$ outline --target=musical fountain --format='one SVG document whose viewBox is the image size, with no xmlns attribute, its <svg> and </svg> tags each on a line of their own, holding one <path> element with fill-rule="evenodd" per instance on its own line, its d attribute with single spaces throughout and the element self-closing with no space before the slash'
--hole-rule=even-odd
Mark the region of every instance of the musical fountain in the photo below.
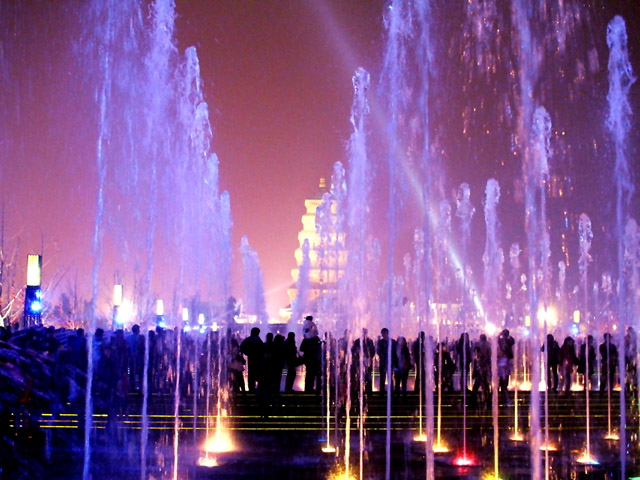
<svg viewBox="0 0 640 480">
<path fill-rule="evenodd" d="M 593 122 L 606 125 L 615 163 L 615 233 L 594 227 L 587 213 L 565 211 L 557 283 L 550 263 L 557 238 L 551 204 L 573 185 L 553 172 L 560 156 L 573 154 L 565 143 L 558 97 L 550 90 L 558 78 L 548 72 L 576 52 L 584 15 L 580 2 L 554 2 L 541 0 L 466 2 L 454 9 L 429 0 L 391 1 L 384 7 L 385 41 L 380 78 L 361 67 L 354 73 L 346 174 L 341 162 L 335 164 L 330 188 L 317 212 L 318 244 L 305 243 L 292 316 L 297 321 L 309 309 L 310 251 L 319 252 L 321 278 L 336 280 L 318 304 L 319 326 L 324 329 L 322 403 L 314 435 L 322 434 L 321 460 L 303 458 L 302 464 L 317 466 L 317 478 L 423 478 L 481 476 L 494 478 L 527 469 L 532 479 L 562 478 L 567 471 L 605 472 L 623 477 L 638 470 L 637 411 L 628 408 L 629 354 L 638 348 L 625 336 L 640 315 L 638 233 L 632 214 L 631 118 L 630 90 L 635 80 L 628 55 L 626 25 L 619 15 L 608 23 L 609 70 L 608 117 Z M 172 0 L 154 0 L 147 20 L 138 1 L 93 0 L 86 7 L 87 31 L 82 56 L 92 65 L 90 75 L 96 84 L 96 211 L 92 241 L 92 321 L 87 325 L 85 398 L 77 422 L 83 433 L 82 454 L 68 453 L 73 460 L 82 459 L 82 478 L 99 478 L 105 465 L 127 451 L 127 462 L 109 465 L 107 475 L 147 478 L 208 478 L 232 473 L 252 453 L 248 436 L 260 437 L 262 424 L 242 431 L 233 413 L 242 401 L 233 386 L 230 354 L 236 346 L 230 334 L 218 335 L 235 321 L 223 306 L 230 294 L 231 214 L 229 195 L 218 190 L 218 158 L 212 151 L 213 136 L 195 47 L 179 55 L 174 36 L 176 6 Z M 102 402 L 101 337 L 95 332 L 104 244 L 123 242 L 131 226 L 110 239 L 112 225 L 136 220 L 145 233 L 130 237 L 140 269 L 141 368 L 132 373 L 137 400 L 135 428 L 117 420 Z M 600 443 L 592 433 L 603 431 L 591 389 L 589 340 L 603 311 L 597 295 L 588 295 L 589 279 L 606 271 L 614 278 L 607 290 L 608 320 L 618 352 L 619 400 L 614 399 L 615 379 L 607 372 L 606 444 Z M 385 343 L 387 386 L 382 378 L 378 392 L 370 392 L 366 328 L 386 326 L 392 336 L 417 338 L 415 404 L 407 407 L 392 390 L 394 342 Z M 584 429 L 576 433 L 552 415 L 562 402 L 549 389 L 550 349 L 548 333 L 576 336 L 585 348 L 582 385 L 571 414 L 585 417 Z M 446 105 L 442 38 L 447 11 L 463 25 L 459 68 L 465 76 L 459 145 L 439 133 Z M 158 234 L 177 251 L 174 305 L 168 319 L 174 330 L 152 329 L 150 311 Z M 484 208 L 485 249 L 480 256 L 473 195 L 478 180 L 478 156 L 506 151 L 518 166 L 507 175 L 487 171 Z M 266 327 L 264 291 L 257 253 L 243 236 L 240 252 L 244 266 L 244 308 Z M 209 325 L 179 314 L 181 307 L 197 316 L 183 292 L 195 287 L 207 288 L 214 304 Z M 500 377 L 506 365 L 498 333 L 510 327 L 517 339 L 509 363 L 513 406 L 499 397 Z M 458 353 L 459 389 L 444 394 L 444 349 Z M 469 160 L 469 172 L 447 171 L 448 148 Z M 578 96 L 588 74 L 580 57 L 570 95 Z M 131 197 L 134 191 L 150 200 L 129 210 L 113 199 Z M 512 279 L 504 271 L 506 241 L 526 238 L 523 251 L 515 241 L 509 251 Z M 257 397 L 265 422 L 272 400 L 259 384 Z M 381 210 L 373 177 L 382 171 L 386 181 Z M 405 275 L 397 275 L 397 261 L 407 244 L 413 252 L 404 257 Z M 586 56 L 593 75 L 599 70 L 595 46 Z M 150 380 L 162 365 L 167 391 Z M 488 334 L 489 356 L 471 339 Z M 605 258 L 592 267 L 592 242 L 602 242 L 597 254 Z M 487 361 L 491 384 L 475 383 Z M 349 251 L 343 277 L 339 279 L 341 250 Z M 521 224 L 516 233 L 500 232 L 504 223 Z M 127 440 L 113 445 L 116 430 L 126 431 Z M 616 255 L 600 252 L 614 240 Z M 382 147 L 371 138 L 372 131 L 382 134 Z M 565 282 L 575 280 L 580 285 L 568 293 Z M 386 258 L 386 275 L 378 270 L 383 254 Z M 483 411 L 491 406 L 490 422 L 485 423 Z M 137 94 L 143 86 L 149 93 L 142 101 Z M 255 467 L 255 476 L 266 475 L 263 466 Z M 619 431 L 611 429 L 617 410 Z M 607 357 L 611 357 L 610 337 L 606 337 Z M 484 275 L 473 274 L 481 263 Z M 35 392 L 46 399 L 46 388 Z M 455 216 L 449 202 L 456 200 Z"/>
</svg>

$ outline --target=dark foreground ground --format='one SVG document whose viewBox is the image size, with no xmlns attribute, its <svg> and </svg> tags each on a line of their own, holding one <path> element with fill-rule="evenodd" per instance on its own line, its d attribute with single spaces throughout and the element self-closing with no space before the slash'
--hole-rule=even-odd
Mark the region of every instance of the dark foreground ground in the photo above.
<svg viewBox="0 0 640 480">
<path fill-rule="evenodd" d="M 345 418 L 340 414 L 337 442 L 335 438 L 333 410 L 331 420 L 331 444 L 338 447 L 338 454 L 323 453 L 326 424 L 320 397 L 295 392 L 271 399 L 267 408 L 259 406 L 253 396 L 239 397 L 236 407 L 231 410 L 228 424 L 237 451 L 215 456 L 218 465 L 214 467 L 196 466 L 206 435 L 205 416 L 198 416 L 195 443 L 194 438 L 193 399 L 183 401 L 180 413 L 179 479 L 333 479 L 344 467 Z M 42 412 L 32 418 L 12 416 L 10 422 L 2 426 L 3 444 L 12 448 L 10 456 L 6 447 L 2 458 L 0 480 L 24 478 L 71 479 L 82 478 L 84 430 L 82 418 L 73 413 L 54 415 Z M 604 440 L 609 429 L 607 396 L 593 392 L 591 400 L 590 441 L 592 454 L 599 460 L 599 465 L 584 467 L 576 461 L 585 449 L 586 425 L 584 392 L 574 392 L 568 396 L 550 393 L 549 410 L 549 440 L 556 450 L 549 453 L 550 479 L 621 479 L 619 441 Z M 475 466 L 457 467 L 453 462 L 463 451 L 462 395 L 444 393 L 442 403 L 442 439 L 451 452 L 435 454 L 436 479 L 476 479 L 493 478 L 494 453 L 492 412 L 490 407 L 468 408 L 466 441 L 468 456 L 474 459 Z M 139 395 L 132 395 L 130 415 L 116 419 L 96 412 L 92 448 L 91 479 L 141 479 L 140 444 L 141 424 Z M 413 441 L 419 430 L 418 395 L 393 398 L 391 425 L 391 477 L 395 479 L 425 478 L 425 443 Z M 147 470 L 149 479 L 173 479 L 173 398 L 167 395 L 153 395 L 149 404 L 150 423 Z M 385 396 L 374 392 L 367 407 L 362 455 L 365 478 L 377 479 L 385 476 L 387 421 Z M 511 391 L 509 402 L 499 408 L 499 474 L 502 479 L 530 479 L 530 453 L 528 443 L 511 441 L 514 430 L 514 399 Z M 638 442 L 637 403 L 628 396 L 626 478 L 640 477 L 640 456 Z M 351 419 L 351 473 L 353 478 L 359 478 L 360 434 L 357 416 Z M 529 395 L 521 393 L 518 401 L 520 430 L 526 438 Z M 614 392 L 611 413 L 613 431 L 619 428 L 618 392 Z"/>
</svg>

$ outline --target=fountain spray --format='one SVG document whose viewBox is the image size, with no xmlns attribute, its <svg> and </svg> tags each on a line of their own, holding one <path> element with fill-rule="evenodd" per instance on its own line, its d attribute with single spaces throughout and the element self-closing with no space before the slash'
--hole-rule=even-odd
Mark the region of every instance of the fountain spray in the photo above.
<svg viewBox="0 0 640 480">
<path fill-rule="evenodd" d="M 335 239 L 333 252 L 334 260 L 334 278 L 335 282 L 332 303 L 334 314 L 334 324 L 338 326 L 338 315 L 339 307 L 342 303 L 339 295 L 340 253 L 344 245 L 345 237 L 346 213 L 347 181 L 346 183 L 345 170 L 341 162 L 337 161 L 334 165 L 331 181 L 331 197 L 335 203 L 335 217 L 333 221 L 333 229 L 335 232 Z M 338 430 L 339 388 L 339 368 L 340 363 L 339 344 L 336 338 L 335 347 L 335 386 L 334 409 L 334 426 L 335 438 L 334 443 L 337 449 L 338 443 Z"/>
<path fill-rule="evenodd" d="M 588 327 L 589 312 L 588 307 L 588 290 L 587 285 L 588 267 L 591 257 L 589 253 L 593 236 L 590 219 L 584 212 L 580 217 L 578 226 L 579 234 L 580 257 L 578 261 L 584 297 L 584 312 L 585 322 Z M 585 378 L 584 383 L 586 403 L 586 453 L 582 459 L 584 463 L 591 464 L 595 462 L 591 455 L 590 444 L 590 398 L 589 394 L 590 380 L 589 367 L 589 351 L 591 346 L 589 339 L 588 328 L 585 328 Z"/>
<path fill-rule="evenodd" d="M 436 246 L 435 250 L 437 261 L 436 275 L 440 275 L 436 284 L 439 291 L 439 302 L 442 303 L 447 282 L 445 271 L 445 261 L 448 250 L 448 236 L 451 231 L 451 205 L 445 200 L 440 201 L 438 228 Z M 442 453 L 448 451 L 447 447 L 442 443 L 441 433 L 442 415 L 442 352 L 440 349 L 440 354 L 438 360 L 438 388 L 437 411 L 436 442 L 434 446 L 434 451 Z M 442 343 L 441 320 L 443 317 L 441 308 L 440 314 L 440 318 L 437 323 L 437 334 L 438 348 L 442 349 Z"/>
<path fill-rule="evenodd" d="M 96 36 L 91 43 L 95 42 L 95 54 L 98 59 L 97 69 L 100 77 L 99 86 L 96 97 L 98 102 L 98 132 L 96 144 L 96 158 L 97 180 L 96 209 L 91 247 L 93 257 L 92 280 L 91 314 L 87 336 L 88 348 L 87 377 L 85 401 L 85 417 L 83 479 L 88 480 L 90 476 L 91 454 L 91 433 L 93 425 L 93 402 L 92 397 L 94 366 L 94 344 L 93 337 L 96 327 L 99 273 L 102 260 L 105 212 L 105 195 L 108 167 L 108 151 L 112 108 L 112 95 L 114 87 L 114 52 L 120 42 L 128 42 L 132 40 L 124 36 L 123 32 L 133 10 L 137 8 L 134 4 L 127 2 L 104 1 L 96 0 L 88 6 L 91 15 L 100 22 L 91 34 Z"/>
<path fill-rule="evenodd" d="M 630 118 L 632 113 L 628 98 L 629 90 L 635 79 L 628 55 L 626 26 L 623 17 L 615 16 L 607 27 L 607 44 L 610 50 L 608 66 L 609 72 L 609 91 L 607 97 L 609 108 L 606 125 L 612 136 L 615 153 L 616 209 L 616 223 L 618 270 L 618 311 L 620 332 L 624 332 L 627 324 L 626 285 L 624 273 L 624 225 L 628 221 L 630 198 L 634 190 L 627 158 L 627 139 L 630 128 Z M 626 458 L 626 409 L 625 388 L 620 389 L 620 454 L 621 478 L 625 478 Z M 625 370 L 624 351 L 624 333 L 619 343 L 619 368 L 621 379 Z"/>
<path fill-rule="evenodd" d="M 348 146 L 350 171 L 347 200 L 348 216 L 348 249 L 349 253 L 347 271 L 348 288 L 351 293 L 354 324 L 361 328 L 364 324 L 364 318 L 366 306 L 366 280 L 365 275 L 367 227 L 367 208 L 369 197 L 369 172 L 366 142 L 366 118 L 369 113 L 369 108 L 367 96 L 370 84 L 370 74 L 362 68 L 358 68 L 352 79 L 354 94 L 350 119 L 353 129 Z M 351 357 L 349 350 L 351 331 L 347 336 L 347 343 L 345 353 L 347 357 L 347 388 L 345 446 L 345 466 L 346 478 L 349 478 L 350 464 L 350 425 L 351 387 L 350 382 Z"/>
<path fill-rule="evenodd" d="M 498 480 L 499 467 L 498 463 L 499 455 L 498 393 L 498 367 L 497 356 L 498 352 L 497 331 L 497 317 L 499 313 L 499 299 L 498 284 L 501 264 L 497 236 L 497 208 L 500 197 L 500 188 L 498 182 L 494 179 L 490 179 L 486 184 L 484 206 L 486 229 L 486 240 L 483 258 L 484 266 L 484 286 L 487 305 L 485 314 L 487 323 L 487 329 L 491 339 L 492 402 L 493 430 L 494 456 L 494 478 Z"/>
<path fill-rule="evenodd" d="M 462 353 L 463 360 L 462 367 L 462 380 L 461 382 L 463 393 L 463 460 L 468 461 L 467 453 L 466 430 L 467 394 L 467 346 L 468 340 L 466 319 L 467 313 L 465 308 L 467 301 L 468 289 L 469 287 L 467 277 L 467 256 L 470 233 L 470 226 L 471 220 L 475 212 L 475 208 L 470 201 L 470 186 L 466 183 L 462 183 L 458 189 L 457 198 L 457 206 L 456 215 L 461 221 L 463 258 L 462 267 L 462 288 L 461 299 L 462 311 L 461 313 L 463 322 Z"/>
<path fill-rule="evenodd" d="M 403 41 L 405 33 L 406 10 L 407 6 L 403 2 L 397 1 L 392 1 L 386 13 L 385 24 L 388 31 L 388 35 L 383 64 L 383 79 L 388 81 L 388 95 L 390 120 L 388 128 L 389 136 L 389 149 L 387 159 L 389 192 L 388 201 L 387 220 L 389 227 L 389 234 L 387 258 L 387 307 L 386 326 L 389 330 L 389 335 L 386 372 L 388 381 L 387 396 L 386 446 L 385 467 L 385 480 L 390 480 L 391 472 L 391 411 L 392 361 L 393 315 L 392 309 L 393 301 L 393 288 L 394 262 L 396 235 L 396 214 L 397 172 L 399 141 L 399 120 L 404 100 L 404 93 L 401 88 L 404 81 L 403 66 L 399 59 L 405 56 L 405 45 Z M 385 386 L 381 377 L 381 392 Z"/>
<path fill-rule="evenodd" d="M 326 445 L 322 451 L 326 453 L 333 453 L 337 450 L 331 446 L 331 353 L 332 336 L 330 336 L 331 322 L 334 318 L 330 303 L 330 297 L 326 283 L 328 282 L 331 271 L 331 265 L 327 260 L 330 254 L 331 239 L 333 230 L 333 224 L 331 208 L 333 204 L 330 193 L 324 193 L 320 204 L 316 210 L 316 229 L 320 242 L 315 246 L 320 265 L 319 281 L 321 285 L 322 297 L 320 304 L 320 313 L 326 324 L 324 354 L 324 378 L 326 387 L 323 391 L 323 403 L 326 407 L 325 411 L 326 419 Z"/>
</svg>

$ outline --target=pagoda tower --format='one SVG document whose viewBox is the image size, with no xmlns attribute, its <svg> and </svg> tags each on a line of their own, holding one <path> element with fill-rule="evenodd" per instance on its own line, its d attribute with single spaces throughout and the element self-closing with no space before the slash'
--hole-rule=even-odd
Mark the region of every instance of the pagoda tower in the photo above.
<svg viewBox="0 0 640 480">
<path fill-rule="evenodd" d="M 293 284 L 288 290 L 289 301 L 293 304 L 298 292 L 297 288 L 300 269 L 303 261 L 303 252 L 302 247 L 306 239 L 309 243 L 309 295 L 307 307 L 307 313 L 315 315 L 319 313 L 319 300 L 324 295 L 337 293 L 337 280 L 343 276 L 347 257 L 347 253 L 344 247 L 344 235 L 340 237 L 339 247 L 336 247 L 336 233 L 332 232 L 328 244 L 323 246 L 316 225 L 316 211 L 321 204 L 323 195 L 329 192 L 325 178 L 320 178 L 319 186 L 315 194 L 305 200 L 305 212 L 302 216 L 302 229 L 298 235 L 298 247 L 295 252 L 296 267 L 291 270 Z M 330 209 L 335 216 L 335 202 Z"/>
</svg>

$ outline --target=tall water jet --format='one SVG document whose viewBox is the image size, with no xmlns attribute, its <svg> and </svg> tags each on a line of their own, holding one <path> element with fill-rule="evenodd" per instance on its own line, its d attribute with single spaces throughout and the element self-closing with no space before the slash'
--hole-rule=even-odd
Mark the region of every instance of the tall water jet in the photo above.
<svg viewBox="0 0 640 480">
<path fill-rule="evenodd" d="M 631 304 L 631 312 L 632 318 L 639 318 L 640 314 L 640 229 L 637 223 L 634 219 L 629 219 L 625 229 L 625 263 L 630 273 L 629 286 L 632 293 Z M 636 368 L 635 377 L 633 379 L 633 361 L 638 366 L 638 340 L 632 325 L 625 330 L 624 341 L 625 346 L 624 355 L 629 365 L 625 373 L 629 375 L 630 391 L 635 380 L 636 386 L 640 385 L 640 369 Z M 638 412 L 640 416 L 640 402 L 638 402 Z"/>
<path fill-rule="evenodd" d="M 434 273 L 437 278 L 436 282 L 437 302 L 442 306 L 448 285 L 448 278 L 446 274 L 446 259 L 449 252 L 448 240 L 451 230 L 451 205 L 445 199 L 440 202 L 438 226 L 434 252 L 436 268 Z M 438 386 L 436 440 L 434 447 L 435 452 L 444 452 L 448 451 L 447 447 L 442 443 L 441 433 L 442 421 L 442 370 L 443 354 L 438 354 Z M 442 348 L 442 335 L 441 326 L 443 315 L 442 308 L 437 323 L 437 334 L 438 348 Z"/>
<path fill-rule="evenodd" d="M 383 81 L 388 81 L 389 125 L 388 123 L 389 149 L 387 160 L 389 190 L 388 195 L 387 224 L 389 228 L 388 237 L 387 266 L 387 305 L 386 326 L 389 330 L 389 338 L 393 338 L 393 285 L 396 232 L 396 224 L 398 184 L 398 175 L 399 153 L 402 149 L 399 136 L 400 118 L 404 106 L 405 98 L 403 88 L 405 80 L 402 60 L 406 55 L 404 41 L 408 11 L 408 5 L 399 1 L 392 1 L 386 13 L 385 24 L 388 35 L 383 62 Z M 388 340 L 386 375 L 388 380 L 387 395 L 387 411 L 386 436 L 385 479 L 389 480 L 391 473 L 391 392 L 393 383 L 391 379 L 392 371 L 392 341 Z M 384 389 L 384 378 L 381 377 L 380 392 Z"/>
<path fill-rule="evenodd" d="M 115 57 L 118 50 L 127 53 L 136 52 L 139 29 L 139 9 L 137 3 L 132 1 L 122 2 L 97 0 L 87 5 L 88 24 L 94 26 L 89 35 L 90 63 L 96 62 L 97 82 L 96 98 L 98 109 L 98 129 L 96 143 L 96 170 L 97 174 L 96 207 L 91 245 L 93 260 L 91 279 L 91 313 L 87 337 L 88 347 L 87 351 L 88 357 L 85 403 L 85 418 L 83 476 L 85 480 L 91 476 L 91 433 L 93 425 L 93 404 L 92 397 L 95 353 L 93 336 L 96 326 L 99 278 L 103 249 L 106 192 L 109 167 L 109 142 L 114 122 L 118 117 L 113 100 L 114 92 L 117 88 L 114 79 L 118 78 L 121 68 L 126 72 L 130 58 L 127 54 L 122 60 Z"/>
<path fill-rule="evenodd" d="M 225 340 L 226 349 L 223 350 L 223 342 L 219 336 L 218 341 L 217 381 L 216 396 L 216 415 L 215 438 L 218 451 L 233 448 L 225 422 L 229 408 L 228 373 L 228 365 L 227 360 L 230 356 L 231 348 L 231 339 L 226 335 Z M 232 254 L 231 247 L 231 231 L 232 223 L 229 193 L 225 191 L 220 195 L 220 217 L 218 241 L 217 245 L 221 256 L 219 273 L 221 277 L 220 286 L 222 299 L 227 299 L 230 292 L 230 271 Z M 233 313 L 227 310 L 225 313 L 226 327 L 229 326 L 229 316 Z"/>
<path fill-rule="evenodd" d="M 334 313 L 334 318 L 333 323 L 336 327 L 335 332 L 341 332 L 338 328 L 338 317 L 340 305 L 343 303 L 340 297 L 339 280 L 341 266 L 343 263 L 341 256 L 344 249 L 346 240 L 345 235 L 345 231 L 347 224 L 347 215 L 348 215 L 346 202 L 347 194 L 347 184 L 345 170 L 340 161 L 334 163 L 331 179 L 330 195 L 335 205 L 335 216 L 333 220 L 333 228 L 335 232 L 335 236 L 333 252 L 334 270 L 334 286 L 331 305 Z M 336 338 L 334 355 L 335 361 L 335 369 L 334 373 L 335 377 L 334 418 L 335 446 L 338 447 L 338 424 L 340 365 L 339 343 Z"/>
<path fill-rule="evenodd" d="M 626 26 L 623 17 L 615 16 L 607 26 L 607 44 L 610 50 L 608 66 L 609 74 L 609 91 L 607 97 L 609 108 L 606 125 L 612 136 L 615 154 L 615 165 L 614 170 L 616 186 L 616 224 L 618 268 L 618 301 L 619 331 L 625 332 L 627 321 L 627 287 L 624 275 L 624 228 L 629 216 L 629 203 L 634 190 L 627 158 L 627 139 L 630 128 L 630 118 L 632 113 L 628 98 L 629 90 L 635 79 L 628 55 Z M 620 454 L 621 478 L 625 478 L 626 458 L 626 434 L 625 430 L 626 416 L 625 388 L 620 389 Z M 624 353 L 625 349 L 624 335 L 620 335 L 618 367 L 622 379 L 625 368 Z"/>
<path fill-rule="evenodd" d="M 532 37 L 531 24 L 534 18 L 535 9 L 533 0 L 513 3 L 511 17 L 518 35 L 516 53 L 520 63 L 518 74 L 519 98 L 520 102 L 517 120 L 517 133 L 523 149 L 523 164 L 522 168 L 525 191 L 525 227 L 529 249 L 528 262 L 529 266 L 528 287 L 532 333 L 532 337 L 537 344 L 539 335 L 537 316 L 538 299 L 534 279 L 538 264 L 535 253 L 535 246 L 541 230 L 537 216 L 536 194 L 541 188 L 532 150 L 532 141 L 529 134 L 533 118 L 533 107 L 534 89 L 537 78 L 541 53 Z M 538 348 L 532 348 L 532 382 L 530 409 L 530 443 L 532 474 L 532 480 L 540 480 L 540 413 L 539 408 L 540 402 L 538 385 L 540 380 L 540 353 Z"/>
<path fill-rule="evenodd" d="M 589 253 L 591 246 L 593 236 L 590 218 L 584 213 L 580 215 L 578 228 L 579 232 L 579 238 L 580 256 L 578 261 L 583 291 L 585 323 L 588 325 L 589 314 L 588 303 L 588 289 L 587 285 L 588 271 L 588 264 L 592 260 Z M 586 452 L 583 459 L 583 463 L 593 464 L 594 460 L 591 454 L 590 435 L 590 395 L 589 397 L 590 382 L 589 351 L 591 347 L 591 343 L 589 340 L 589 331 L 585 328 L 585 379 L 584 383 L 586 403 Z"/>
<path fill-rule="evenodd" d="M 332 298 L 327 285 L 334 267 L 330 262 L 331 250 L 331 242 L 333 231 L 333 224 L 332 201 L 330 193 L 324 193 L 320 204 L 316 210 L 316 229 L 318 240 L 315 248 L 319 262 L 319 278 L 322 294 L 318 308 L 319 316 L 324 319 L 325 327 L 324 366 L 323 370 L 325 386 L 323 393 L 323 405 L 325 405 L 326 425 L 326 445 L 322 450 L 326 453 L 332 453 L 337 450 L 331 446 L 331 361 L 332 339 L 329 332 L 335 331 L 335 318 L 331 302 Z"/>
<path fill-rule="evenodd" d="M 497 231 L 498 222 L 497 215 L 497 208 L 500 197 L 500 188 L 498 182 L 494 179 L 490 179 L 487 183 L 485 191 L 484 214 L 485 212 L 486 233 L 485 250 L 483 255 L 484 271 L 484 283 L 485 293 L 487 300 L 495 298 L 499 295 L 498 288 L 500 269 L 499 242 L 498 244 Z M 497 314 L 498 307 L 495 306 L 496 311 L 491 314 Z M 496 302 L 491 302 L 493 306 Z"/>
<path fill-rule="evenodd" d="M 546 213 L 546 192 L 545 188 L 549 175 L 549 161 L 552 153 L 550 145 L 551 129 L 551 117 L 543 106 L 536 108 L 533 115 L 532 136 L 532 156 L 528 174 L 532 177 L 535 189 L 526 193 L 534 193 L 530 205 L 534 204 L 537 215 L 536 225 L 538 241 L 533 244 L 529 243 L 530 257 L 535 256 L 533 265 L 534 269 L 529 271 L 530 281 L 533 285 L 536 301 L 532 302 L 531 319 L 537 330 L 539 326 L 540 317 L 538 305 L 542 303 L 542 313 L 544 354 L 542 361 L 545 377 L 548 372 L 548 348 L 547 340 L 549 295 L 548 291 L 550 244 Z M 545 416 L 543 449 L 545 453 L 545 479 L 549 479 L 549 459 L 548 388 L 544 388 L 544 406 Z M 539 336 L 536 332 L 533 336 L 534 363 L 533 370 L 540 367 Z M 537 380 L 532 380 L 532 391 L 535 390 L 539 402 L 539 376 Z M 532 396 L 532 408 L 535 403 Z"/>
<path fill-rule="evenodd" d="M 179 416 L 181 371 L 182 337 L 182 325 L 180 325 L 175 329 L 176 333 L 176 345 L 175 349 L 176 355 L 174 397 L 173 411 L 174 417 L 173 442 L 173 480 L 178 480 L 178 475 L 179 455 L 178 450 L 179 442 L 180 420 Z"/>
<path fill-rule="evenodd" d="M 413 245 L 415 258 L 414 267 L 414 279 L 416 295 L 416 312 L 418 319 L 418 352 L 416 382 L 419 382 L 418 387 L 419 396 L 418 411 L 419 433 L 415 440 L 427 442 L 427 434 L 426 436 L 427 425 L 424 426 L 425 433 L 423 431 L 423 418 L 426 417 L 424 410 L 425 390 L 426 381 L 425 378 L 426 367 L 425 363 L 426 349 L 423 327 L 425 312 L 427 308 L 426 303 L 426 293 L 421 289 L 423 276 L 422 270 L 425 266 L 425 244 L 424 233 L 422 229 L 418 228 L 414 231 Z"/>
<path fill-rule="evenodd" d="M 499 253 L 499 246 L 497 236 L 497 208 L 500 197 L 500 188 L 498 182 L 494 179 L 490 179 L 486 184 L 484 206 L 486 229 L 486 235 L 485 250 L 483 255 L 484 271 L 484 287 L 486 303 L 486 312 L 487 330 L 491 337 L 491 356 L 492 390 L 493 441 L 494 445 L 494 478 L 498 479 L 499 428 L 498 421 L 498 351 L 497 334 L 498 316 L 500 312 L 499 292 L 498 285 L 500 274 L 501 261 Z"/>
<path fill-rule="evenodd" d="M 433 165 L 430 153 L 431 144 L 430 135 L 430 111 L 429 106 L 433 59 L 432 55 L 431 22 L 432 13 L 430 0 L 424 0 L 414 3 L 414 11 L 411 15 L 415 21 L 417 30 L 415 60 L 418 67 L 417 85 L 417 103 L 419 110 L 416 135 L 418 139 L 419 162 L 421 173 L 422 207 L 424 214 L 423 225 L 425 254 L 420 285 L 425 297 L 424 308 L 424 319 L 429 326 L 431 313 L 430 302 L 431 302 L 432 260 L 431 250 L 432 246 L 431 211 L 431 185 L 437 182 L 433 177 L 436 170 Z M 434 455 L 433 446 L 434 420 L 433 375 L 424 375 L 426 400 L 425 404 L 427 425 L 426 432 L 427 440 L 425 444 L 426 468 L 426 480 L 433 480 L 435 476 Z M 433 359 L 434 346 L 428 334 L 425 360 L 425 372 L 432 372 L 434 364 Z"/>
<path fill-rule="evenodd" d="M 470 234 L 470 226 L 471 220 L 475 212 L 475 207 L 471 204 L 470 197 L 470 187 L 466 182 L 461 184 L 458 190 L 456 200 L 457 206 L 456 215 L 460 220 L 462 235 L 462 251 L 463 249 L 461 272 L 462 277 L 461 308 L 461 312 L 463 328 L 462 363 L 462 377 L 461 382 L 463 398 L 463 461 L 468 461 L 467 450 L 467 434 L 466 430 L 467 404 L 467 391 L 468 387 L 467 378 L 469 372 L 467 372 L 467 348 L 466 344 L 467 340 L 467 315 L 469 286 L 467 276 L 467 257 Z"/>
<path fill-rule="evenodd" d="M 354 93 L 350 119 L 353 129 L 348 145 L 349 163 L 349 170 L 347 196 L 347 223 L 348 229 L 347 244 L 349 252 L 346 275 L 351 298 L 352 324 L 361 330 L 364 325 L 367 299 L 366 284 L 366 249 L 368 229 L 368 210 L 370 174 L 367 153 L 366 130 L 366 119 L 369 113 L 368 94 L 370 83 L 370 74 L 362 68 L 358 68 L 352 80 Z M 347 387 L 345 443 L 344 455 L 346 478 L 350 478 L 350 416 L 351 400 L 350 357 L 348 349 L 351 342 L 349 333 L 347 337 Z M 362 446 L 361 444 L 360 461 L 360 478 L 363 478 Z"/>
<path fill-rule="evenodd" d="M 517 325 L 516 320 L 521 310 L 519 303 L 520 293 L 521 289 L 519 288 L 520 280 L 520 263 L 519 256 L 521 252 L 520 247 L 518 243 L 513 243 L 510 248 L 509 253 L 509 261 L 512 272 L 512 279 L 513 285 L 511 293 L 511 302 L 513 326 Z M 518 368 L 519 362 L 518 342 L 516 341 L 514 355 L 514 432 L 510 439 L 517 441 L 524 440 L 519 431 L 518 393 L 522 382 L 519 381 L 519 372 Z"/>
<path fill-rule="evenodd" d="M 158 163 L 170 158 L 168 143 L 171 137 L 169 123 L 164 120 L 168 117 L 173 93 L 171 83 L 173 74 L 170 59 L 176 49 L 173 40 L 173 31 L 175 15 L 175 5 L 173 0 L 157 0 L 152 4 L 150 13 L 152 24 L 150 36 L 151 48 L 145 60 L 146 72 L 148 80 L 147 85 L 151 93 L 147 110 L 147 125 L 145 143 L 145 149 L 149 154 L 149 210 L 147 216 L 146 249 L 146 269 L 141 288 L 140 317 L 144 319 L 142 311 L 149 311 L 151 304 L 150 289 L 153 270 L 154 244 L 157 221 Z M 148 421 L 148 407 L 149 389 L 148 380 L 150 337 L 147 322 L 143 321 L 143 329 L 146 333 L 144 359 L 142 393 L 143 397 L 141 439 L 141 480 L 146 479 L 147 450 L 149 426 Z"/>
</svg>

